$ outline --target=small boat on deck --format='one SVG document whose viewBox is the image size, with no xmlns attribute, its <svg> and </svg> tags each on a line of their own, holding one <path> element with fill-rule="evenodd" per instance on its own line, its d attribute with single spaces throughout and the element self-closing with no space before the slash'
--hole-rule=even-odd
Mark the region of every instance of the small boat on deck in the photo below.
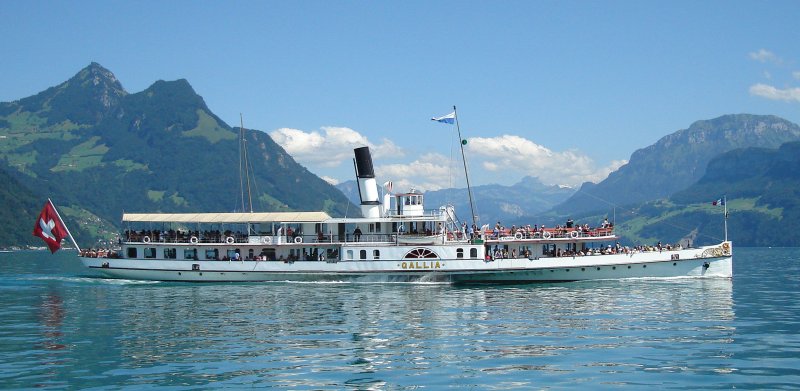
<svg viewBox="0 0 800 391">
<path fill-rule="evenodd" d="M 684 248 L 680 246 L 626 247 L 619 245 L 612 226 L 590 227 L 586 225 L 552 228 L 526 226 L 512 229 L 469 229 L 459 221 L 451 205 L 431 210 L 424 209 L 424 195 L 415 191 L 393 194 L 386 187 L 381 201 L 368 147 L 355 148 L 356 175 L 358 180 L 362 217 L 336 218 L 324 212 L 240 213 L 179 213 L 173 214 L 125 213 L 122 218 L 125 229 L 117 248 L 112 251 L 81 251 L 80 259 L 85 266 L 108 277 L 147 280 L 211 282 L 221 281 L 363 281 L 409 282 L 420 281 L 459 283 L 533 282 L 652 277 L 732 277 L 732 244 L 727 240 L 715 245 L 696 248 Z"/>
</svg>

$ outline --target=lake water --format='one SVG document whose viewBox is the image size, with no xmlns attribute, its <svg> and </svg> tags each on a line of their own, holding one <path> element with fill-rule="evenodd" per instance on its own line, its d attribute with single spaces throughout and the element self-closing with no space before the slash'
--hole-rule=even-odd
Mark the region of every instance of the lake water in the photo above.
<svg viewBox="0 0 800 391">
<path fill-rule="evenodd" d="M 126 389 L 155 388 L 183 389 L 271 387 L 293 389 L 541 389 L 545 388 L 640 389 L 651 386 L 660 389 L 798 389 L 800 380 L 800 249 L 738 249 L 734 258 L 734 279 L 657 279 L 500 286 L 457 286 L 430 284 L 313 283 L 183 284 L 87 278 L 74 254 L 39 252 L 0 253 L 0 388 L 103 388 Z"/>
</svg>

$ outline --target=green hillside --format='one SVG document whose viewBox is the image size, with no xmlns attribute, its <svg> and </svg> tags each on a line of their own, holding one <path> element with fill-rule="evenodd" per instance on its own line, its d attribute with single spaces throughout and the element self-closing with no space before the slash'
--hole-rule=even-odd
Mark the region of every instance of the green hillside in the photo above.
<svg viewBox="0 0 800 391">
<path fill-rule="evenodd" d="M 618 230 L 630 243 L 651 243 L 657 240 L 672 242 L 691 240 L 698 245 L 721 240 L 724 235 L 723 220 L 723 207 L 711 205 L 712 201 L 727 197 L 728 222 L 729 238 L 741 246 L 800 246 L 800 232 L 795 228 L 800 227 L 800 142 L 790 142 L 776 149 L 758 148 L 737 149 L 720 155 L 709 162 L 705 175 L 696 183 L 666 200 L 645 203 L 635 208 L 618 210 L 617 214 Z"/>
<path fill-rule="evenodd" d="M 186 80 L 158 81 L 142 92 L 129 94 L 110 72 L 94 62 L 68 81 L 28 98 L 0 104 L 0 160 L 24 188 L 30 189 L 37 205 L 50 197 L 78 222 L 70 227 L 74 234 L 91 244 L 115 231 L 123 212 L 218 212 L 241 211 L 239 129 L 230 127 L 212 113 Z M 255 211 L 324 210 L 333 215 L 344 215 L 349 203 L 339 191 L 298 164 L 263 131 L 244 130 L 244 137 L 252 172 L 253 207 Z M 0 231 L 9 229 L 8 221 L 0 221 Z"/>
</svg>

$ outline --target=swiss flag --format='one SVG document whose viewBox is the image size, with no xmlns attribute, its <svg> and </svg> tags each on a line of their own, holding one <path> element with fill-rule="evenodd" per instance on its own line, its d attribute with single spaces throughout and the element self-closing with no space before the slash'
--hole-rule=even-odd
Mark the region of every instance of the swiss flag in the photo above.
<svg viewBox="0 0 800 391">
<path fill-rule="evenodd" d="M 44 206 L 37 220 L 33 230 L 33 235 L 42 238 L 47 245 L 52 253 L 54 253 L 60 249 L 62 239 L 68 235 L 64 224 L 59 217 L 52 203 L 49 200 Z"/>
</svg>

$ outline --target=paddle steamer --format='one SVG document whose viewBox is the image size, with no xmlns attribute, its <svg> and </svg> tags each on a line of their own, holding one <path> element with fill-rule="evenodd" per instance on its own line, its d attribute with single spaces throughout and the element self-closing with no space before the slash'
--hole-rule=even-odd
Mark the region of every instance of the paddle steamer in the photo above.
<svg viewBox="0 0 800 391">
<path fill-rule="evenodd" d="M 370 281 L 403 282 L 424 281 L 453 283 L 559 281 L 654 277 L 732 277 L 732 246 L 727 240 L 716 245 L 696 248 L 660 245 L 634 248 L 620 246 L 611 224 L 594 227 L 567 224 L 560 228 L 530 227 L 468 229 L 466 223 L 460 222 L 452 205 L 430 210 L 424 208 L 424 194 L 414 191 L 394 194 L 386 184 L 381 200 L 368 147 L 355 148 L 355 164 L 363 217 L 335 218 L 324 212 L 155 214 L 125 213 L 122 219 L 125 230 L 121 237 L 118 251 L 82 251 L 80 258 L 84 265 L 108 277 L 129 279 L 175 281 Z"/>
</svg>

